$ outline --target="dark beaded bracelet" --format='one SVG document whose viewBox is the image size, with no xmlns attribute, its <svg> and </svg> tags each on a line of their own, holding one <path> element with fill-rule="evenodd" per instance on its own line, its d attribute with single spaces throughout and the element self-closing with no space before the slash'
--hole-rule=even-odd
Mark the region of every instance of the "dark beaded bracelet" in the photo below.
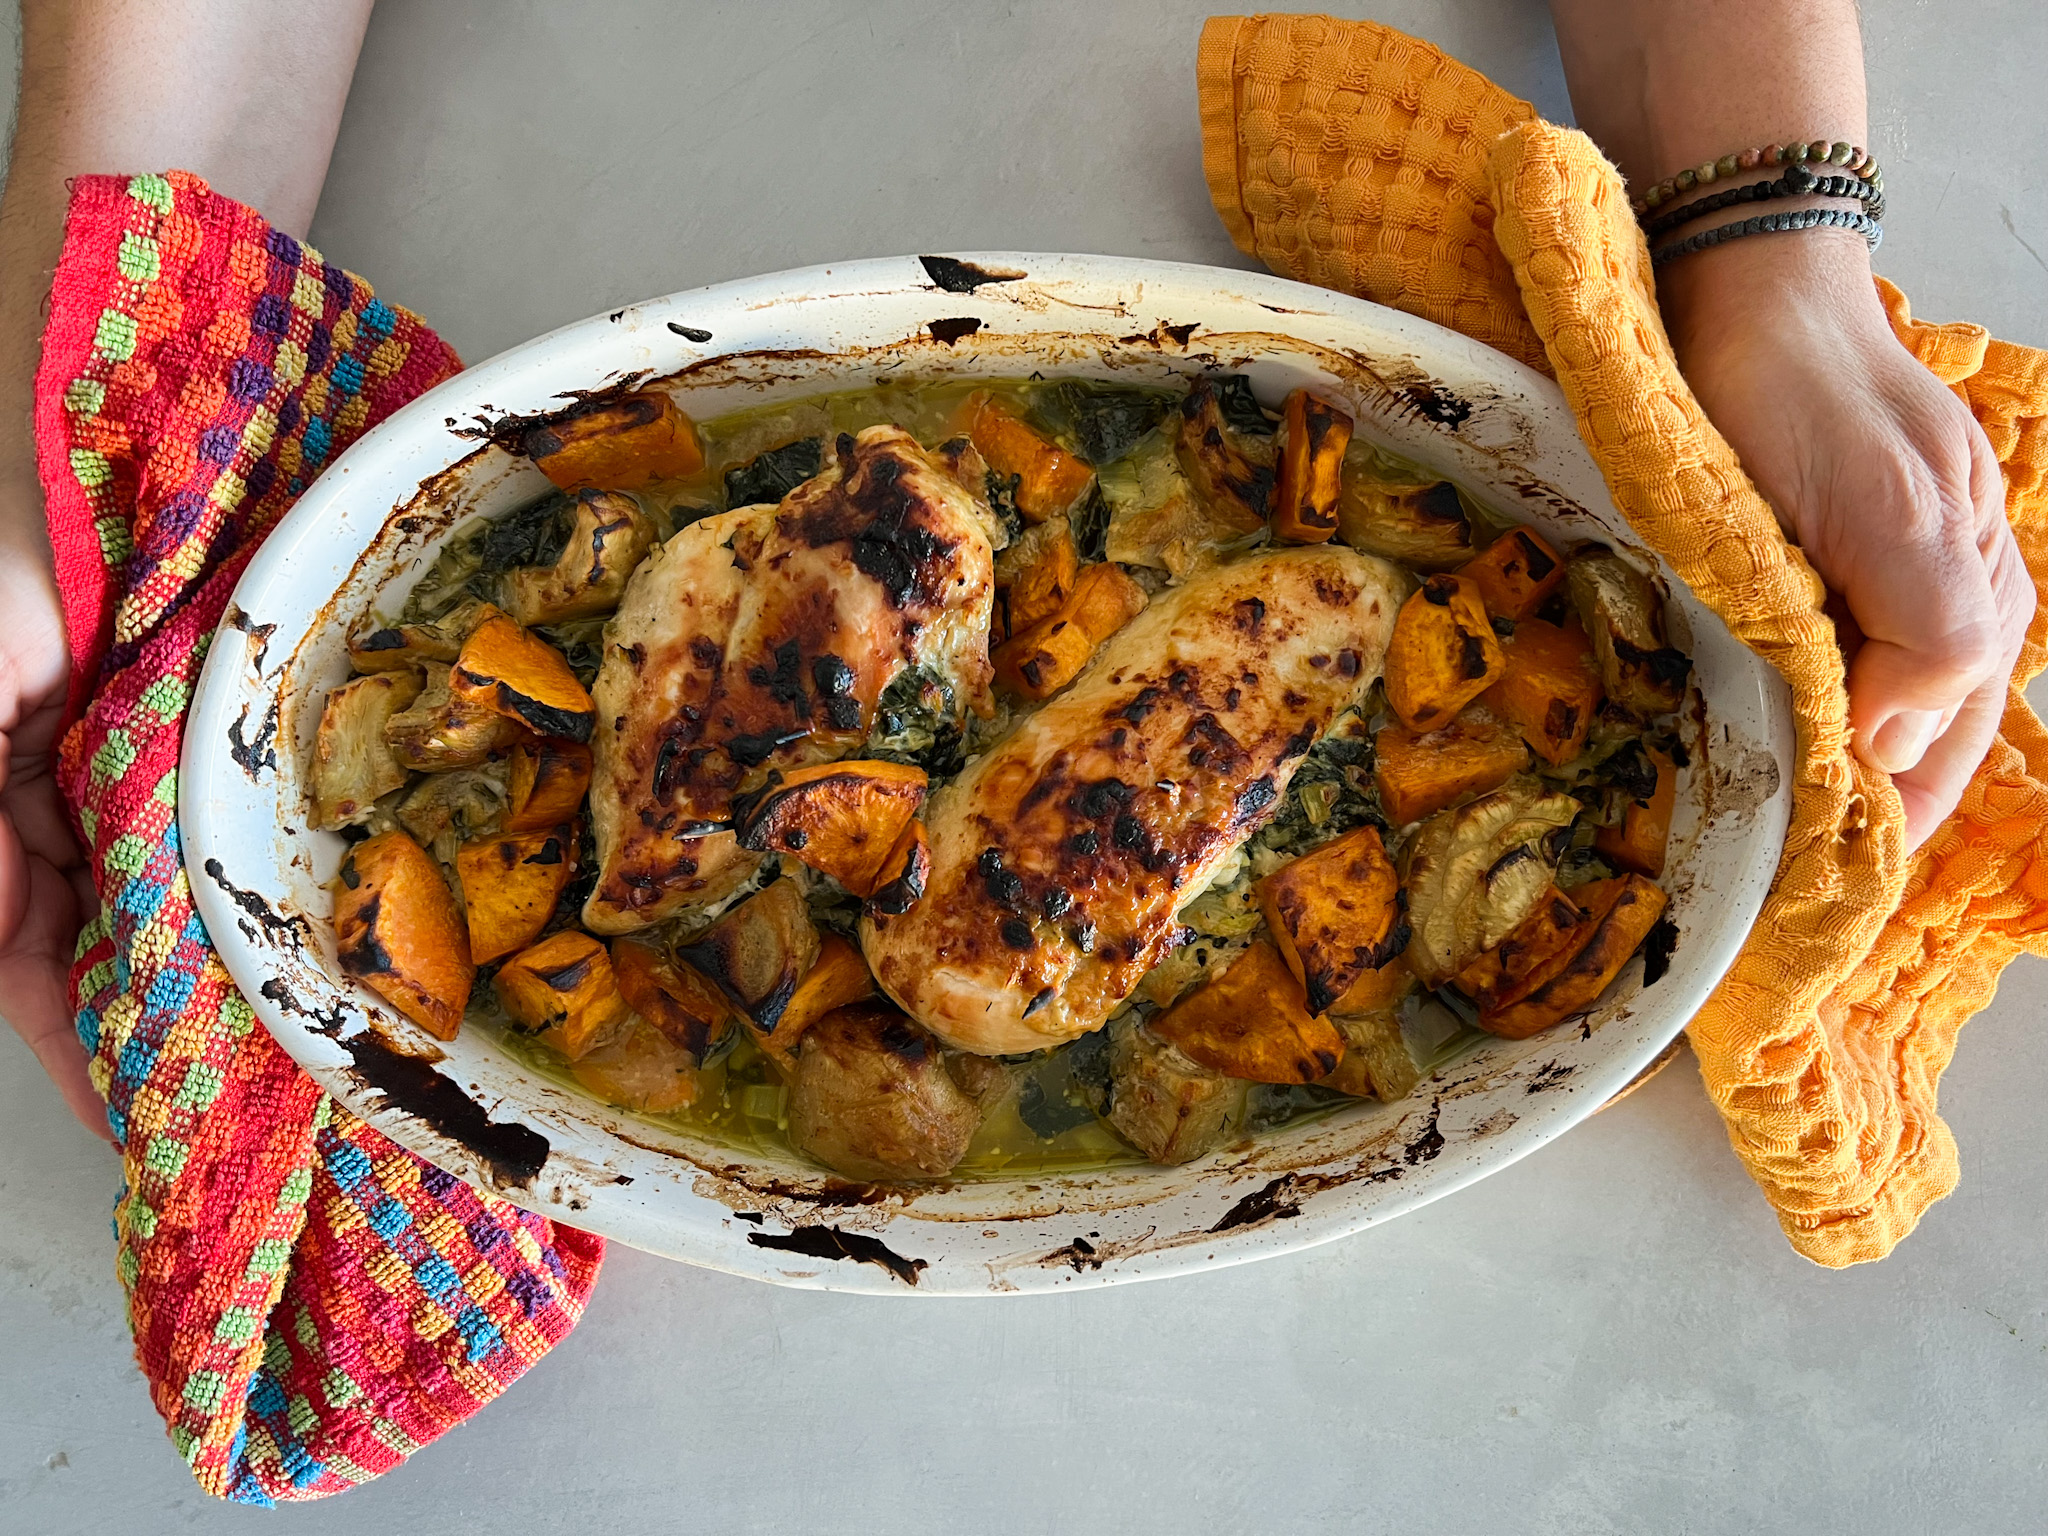
<svg viewBox="0 0 2048 1536">
<path fill-rule="evenodd" d="M 1850 198 L 1869 204 L 1869 216 L 1881 220 L 1885 208 L 1882 190 L 1853 175 L 1817 175 L 1802 164 L 1793 164 L 1777 179 L 1753 183 L 1706 196 L 1645 222 L 1644 235 L 1652 241 L 1695 219 L 1744 203 L 1807 195 Z"/>
<path fill-rule="evenodd" d="M 1864 236 L 1873 251 L 1881 243 L 1883 227 L 1877 220 L 1860 211 L 1834 208 L 1811 208 L 1758 215 L 1733 223 L 1704 230 L 1652 253 L 1653 266 L 1660 267 L 1675 259 L 1753 234 L 1802 231 L 1815 228 L 1834 227 L 1853 229 Z"/>
<path fill-rule="evenodd" d="M 1726 155 L 1665 179 L 1631 202 L 1638 217 L 1683 194 L 1751 170 L 1803 162 L 1847 167 L 1850 173 L 1882 189 L 1882 175 L 1876 159 L 1861 147 L 1846 141 L 1774 144 Z"/>
</svg>

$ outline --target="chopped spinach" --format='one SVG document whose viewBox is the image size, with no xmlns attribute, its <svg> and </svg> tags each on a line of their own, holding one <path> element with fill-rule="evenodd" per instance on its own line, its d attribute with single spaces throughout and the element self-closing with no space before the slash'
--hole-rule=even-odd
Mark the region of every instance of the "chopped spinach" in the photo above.
<svg viewBox="0 0 2048 1536">
<path fill-rule="evenodd" d="M 1086 1087 L 1074 1080 L 1072 1051 L 1055 1051 L 1024 1077 L 1019 1087 L 1017 1106 L 1020 1117 L 1031 1132 L 1048 1141 L 1097 1118 Z"/>
<path fill-rule="evenodd" d="M 1070 1077 L 1076 1087 L 1078 1096 L 1098 1114 L 1107 1114 L 1111 1089 L 1110 1041 L 1108 1028 L 1099 1028 L 1079 1037 L 1061 1050 Z"/>
<path fill-rule="evenodd" d="M 1016 504 L 1015 493 L 1022 476 L 1014 474 L 1004 477 L 992 468 L 985 473 L 986 500 L 1006 534 L 1006 544 L 1015 542 L 1024 533 L 1025 521 Z"/>
<path fill-rule="evenodd" d="M 964 739 L 951 686 L 939 672 L 922 667 L 905 669 L 883 691 L 878 700 L 864 755 L 919 766 L 934 778 L 954 775 L 965 765 Z"/>
<path fill-rule="evenodd" d="M 495 603 L 499 600 L 499 576 L 521 566 L 555 564 L 566 544 L 573 522 L 572 504 L 563 493 L 554 492 L 526 505 L 481 521 L 449 541 L 410 594 L 400 620 L 406 623 L 429 622 L 444 615 L 467 597 Z"/>
<path fill-rule="evenodd" d="M 1274 434 L 1275 428 L 1262 411 L 1247 379 L 1241 374 L 1231 373 L 1207 376 L 1215 392 L 1220 413 L 1226 425 L 1234 431 L 1252 436 L 1269 436 Z"/>
<path fill-rule="evenodd" d="M 1388 829 L 1372 779 L 1373 751 L 1371 737 L 1351 729 L 1357 717 L 1348 717 L 1309 750 L 1293 777 L 1279 815 L 1252 840 L 1253 848 L 1279 854 L 1299 854 L 1366 824 Z"/>
<path fill-rule="evenodd" d="M 765 451 L 746 464 L 726 471 L 724 478 L 726 501 L 728 509 L 766 503 L 778 503 L 794 489 L 819 473 L 823 463 L 823 439 L 811 436 Z"/>
<path fill-rule="evenodd" d="M 1111 509 L 1098 484 L 1090 488 L 1086 498 L 1069 517 L 1078 556 L 1084 563 L 1106 559 L 1106 541 L 1111 518 Z"/>
<path fill-rule="evenodd" d="M 1175 392 L 1162 388 L 1115 385 L 1069 380 L 1049 385 L 1039 398 L 1042 410 L 1056 431 L 1070 440 L 1092 467 L 1100 468 L 1123 457 L 1164 418 L 1175 402 Z"/>
</svg>

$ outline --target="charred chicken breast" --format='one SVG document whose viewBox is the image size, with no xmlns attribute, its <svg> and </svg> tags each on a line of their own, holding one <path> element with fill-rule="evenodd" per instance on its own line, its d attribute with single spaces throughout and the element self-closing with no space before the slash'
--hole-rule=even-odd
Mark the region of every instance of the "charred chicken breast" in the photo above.
<svg viewBox="0 0 2048 1536">
<path fill-rule="evenodd" d="M 989 1055 L 1042 1049 L 1099 1027 L 1153 966 L 1182 941 L 1177 916 L 1235 849 L 1277 813 L 1297 763 L 1340 712 L 1361 700 L 1376 678 L 1408 581 L 1396 568 L 1339 546 L 1281 550 L 1217 567 L 1164 594 L 1106 644 L 1087 672 L 932 796 L 926 810 L 932 866 L 924 900 L 902 916 L 864 918 L 862 946 L 879 983 L 913 1017 L 954 1047 Z"/>
</svg>

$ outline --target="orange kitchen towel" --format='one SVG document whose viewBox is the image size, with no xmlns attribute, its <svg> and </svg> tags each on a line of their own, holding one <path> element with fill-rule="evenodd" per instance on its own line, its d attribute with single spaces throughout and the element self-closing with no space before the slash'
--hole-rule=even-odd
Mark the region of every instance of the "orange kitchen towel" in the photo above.
<svg viewBox="0 0 2048 1536">
<path fill-rule="evenodd" d="M 1800 1253 L 1832 1267 L 1883 1257 L 1959 1179 L 1955 1140 L 1936 1112 L 1936 1086 L 1963 1021 L 1990 1000 L 2002 968 L 2021 951 L 2048 954 L 2048 736 L 2019 691 L 2048 658 L 2048 607 L 2034 617 L 1997 741 L 1953 816 L 1915 857 L 1907 853 L 1897 793 L 1850 753 L 1843 660 L 1817 578 L 1686 387 L 1660 320 L 1649 258 L 1621 177 L 1584 135 L 1538 120 L 1533 108 L 1427 44 L 1375 24 L 1308 15 L 1210 19 L 1200 39 L 1198 78 L 1205 170 L 1215 204 L 1237 244 L 1284 275 L 1359 295 L 1460 330 L 1555 377 L 1621 512 L 1700 597 L 1790 684 L 1797 730 L 1791 829 L 1772 890 L 1740 957 L 1688 1030 L 1704 1079 L 1741 1157 Z M 1961 397 L 1984 427 L 2004 469 L 2008 512 L 2037 588 L 2048 573 L 2048 353 L 1993 340 L 1979 326 L 1915 322 L 1897 289 L 1880 284 L 1898 339 Z"/>
</svg>

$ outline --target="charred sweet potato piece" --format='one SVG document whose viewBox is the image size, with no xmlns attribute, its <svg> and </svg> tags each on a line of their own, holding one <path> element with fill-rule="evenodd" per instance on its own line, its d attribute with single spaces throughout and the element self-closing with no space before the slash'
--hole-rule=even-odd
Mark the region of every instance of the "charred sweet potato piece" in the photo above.
<svg viewBox="0 0 2048 1536">
<path fill-rule="evenodd" d="M 931 858 L 926 828 L 921 819 L 913 819 L 904 830 L 884 863 L 883 878 L 864 908 L 870 918 L 883 919 L 906 914 L 921 900 L 929 881 Z"/>
<path fill-rule="evenodd" d="M 416 669 L 426 662 L 453 663 L 472 628 L 493 609 L 477 599 L 469 597 L 436 620 L 385 624 L 366 612 L 349 628 L 347 644 L 351 666 L 360 673 Z"/>
<path fill-rule="evenodd" d="M 1134 449 L 1100 470 L 1099 484 L 1111 517 L 1104 533 L 1104 557 L 1113 563 L 1162 570 L 1177 582 L 1216 558 L 1218 544 L 1246 538 L 1257 529 L 1248 529 L 1233 510 L 1220 512 L 1198 496 L 1178 460 L 1168 433 L 1164 428 L 1147 433 Z"/>
<path fill-rule="evenodd" d="M 711 979 L 760 1031 L 772 1033 L 802 978 L 815 964 L 821 944 L 803 895 L 794 880 L 784 876 L 726 913 L 696 941 L 679 949 L 676 957 Z"/>
<path fill-rule="evenodd" d="M 1145 591 L 1114 563 L 1102 562 L 1085 566 L 1077 576 L 1074 588 L 1063 609 L 997 648 L 991 657 L 999 686 L 1034 703 L 1050 697 L 1068 685 L 1084 669 L 1097 647 L 1145 607 Z"/>
<path fill-rule="evenodd" d="M 1677 770 L 1671 758 L 1661 750 L 1649 747 L 1646 752 L 1656 771 L 1656 788 L 1648 800 L 1632 800 L 1626 807 L 1620 824 L 1601 827 L 1595 834 L 1594 849 L 1617 869 L 1652 879 L 1660 878 L 1665 868 L 1671 824 L 1675 807 Z"/>
<path fill-rule="evenodd" d="M 389 717 L 384 728 L 385 739 L 397 761 L 406 768 L 432 773 L 477 766 L 518 737 L 519 724 L 468 694 L 458 697 L 452 687 L 452 667 L 431 662 L 424 664 L 425 685 L 409 707 Z"/>
<path fill-rule="evenodd" d="M 377 799 L 405 785 L 408 772 L 393 753 L 384 733 L 392 717 L 409 706 L 421 692 L 424 680 L 414 670 L 375 673 L 352 680 L 330 691 L 323 704 L 311 765 L 311 826 L 317 830 L 332 830 L 367 819 Z"/>
<path fill-rule="evenodd" d="M 1116 1133 L 1156 1164 L 1179 1165 L 1209 1153 L 1244 1121 L 1250 1085 L 1198 1064 L 1129 1014 L 1109 1026 L 1110 1091 L 1106 1118 Z"/>
<path fill-rule="evenodd" d="M 1494 947 L 1475 956 L 1452 980 L 1483 1011 L 1498 1011 L 1535 991 L 1561 969 L 1590 934 L 1591 916 L 1569 895 L 1552 884 L 1531 912 Z"/>
<path fill-rule="evenodd" d="M 690 966 L 673 960 L 652 944 L 638 938 L 614 938 L 609 953 L 616 984 L 627 1005 L 690 1056 L 693 1064 L 701 1064 L 706 1054 L 734 1028 L 739 1014 L 714 983 Z"/>
<path fill-rule="evenodd" d="M 1355 442 L 1347 462 L 1337 509 L 1339 539 L 1357 550 L 1426 571 L 1449 571 L 1465 563 L 1473 554 L 1471 520 L 1454 486 L 1449 481 L 1392 482 L 1382 478 L 1378 456 Z"/>
<path fill-rule="evenodd" d="M 570 1071 L 577 1081 L 602 1100 L 639 1112 L 659 1114 L 687 1107 L 703 1095 L 705 1077 L 689 1054 L 645 1020 L 627 1014 L 619 1027 L 571 1062 Z"/>
<path fill-rule="evenodd" d="M 1275 538 L 1298 544 L 1328 541 L 1338 528 L 1337 507 L 1341 491 L 1344 460 L 1354 425 L 1349 415 L 1305 390 L 1297 388 L 1287 396 L 1283 411 L 1283 440 L 1272 525 Z"/>
<path fill-rule="evenodd" d="M 1371 1097 L 1391 1103 L 1407 1096 L 1423 1076 L 1405 1041 L 1397 1008 L 1383 1007 L 1364 1014 L 1331 1017 L 1331 1022 L 1345 1042 L 1345 1052 L 1336 1069 L 1321 1082 L 1323 1086 L 1357 1097 Z"/>
<path fill-rule="evenodd" d="M 1030 541 L 1029 556 L 1008 580 L 1003 579 L 1002 562 L 998 562 L 998 599 L 1008 623 L 1007 634 L 1017 634 L 1061 611 L 1073 594 L 1080 566 L 1070 524 L 1062 520 L 1043 525 L 1018 542 Z"/>
<path fill-rule="evenodd" d="M 1532 529 L 1517 527 L 1504 534 L 1457 571 L 1478 586 L 1489 614 L 1516 622 L 1532 617 L 1565 579 L 1565 561 Z"/>
<path fill-rule="evenodd" d="M 1176 448 L 1178 461 L 1197 497 L 1233 532 L 1249 534 L 1259 531 L 1265 524 L 1272 505 L 1276 476 L 1271 464 L 1258 462 L 1246 452 L 1243 441 L 1226 425 L 1214 382 L 1206 376 L 1198 379 L 1182 405 Z"/>
<path fill-rule="evenodd" d="M 542 735 L 586 743 L 596 721 L 592 700 L 559 651 L 499 612 L 482 621 L 466 642 L 449 676 L 450 695 L 458 702 L 493 711 Z"/>
<path fill-rule="evenodd" d="M 824 935 L 816 962 L 805 973 L 772 1031 L 752 1031 L 756 1045 L 786 1073 L 794 1066 L 795 1053 L 803 1035 L 820 1017 L 876 995 L 876 983 L 862 955 L 852 943 L 836 934 Z"/>
<path fill-rule="evenodd" d="M 650 390 L 578 405 L 548 421 L 527 428 L 520 441 L 523 450 L 557 487 L 572 491 L 584 488 L 637 489 L 653 481 L 684 478 L 703 468 L 703 451 L 694 425 L 667 394 Z"/>
<path fill-rule="evenodd" d="M 342 861 L 335 890 L 334 919 L 338 961 L 345 972 L 358 979 L 431 1034 L 445 1041 L 456 1037 L 476 977 L 468 937 L 454 897 L 436 864 L 418 844 L 400 830 L 378 834 L 351 848 Z"/>
<path fill-rule="evenodd" d="M 1524 998 L 1492 1012 L 1481 1012 L 1479 1026 L 1504 1038 L 1526 1038 L 1592 1006 L 1646 938 L 1667 904 L 1665 893 L 1651 881 L 1633 874 L 1581 887 L 1573 894 L 1591 919 L 1578 930 L 1586 936 L 1563 966 L 1555 970 L 1546 982 Z"/>
<path fill-rule="evenodd" d="M 604 944 L 580 931 L 564 929 L 506 960 L 493 978 L 497 999 L 509 1017 L 528 1031 L 536 1033 L 573 1062 L 609 1037 L 631 1012 L 618 987 Z"/>
<path fill-rule="evenodd" d="M 1417 980 L 1403 952 L 1376 969 L 1364 971 L 1342 997 L 1332 1004 L 1329 1012 L 1332 1017 L 1364 1014 L 1396 1005 L 1417 987 Z"/>
<path fill-rule="evenodd" d="M 749 851 L 787 853 L 841 883 L 852 895 L 865 899 L 897 871 L 887 869 L 887 860 L 923 802 L 929 779 L 921 768 L 892 762 L 843 760 L 772 773 L 765 787 L 753 797 L 735 803 L 737 840 Z"/>
<path fill-rule="evenodd" d="M 563 551 L 553 566 L 521 566 L 505 573 L 499 585 L 507 611 L 521 625 L 551 624 L 603 614 L 617 607 L 629 577 L 656 541 L 658 530 L 654 521 L 630 495 L 586 489 L 576 493 L 574 522 Z"/>
<path fill-rule="evenodd" d="M 1079 458 L 1068 453 L 1023 420 L 1008 405 L 983 391 L 971 395 L 956 419 L 956 426 L 967 434 L 992 471 L 1011 484 L 1016 507 L 1026 520 L 1034 524 L 1065 516 L 1088 491 L 1093 482 L 1093 470 Z"/>
<path fill-rule="evenodd" d="M 1362 974 L 1385 964 L 1405 947 L 1408 937 L 1399 876 L 1387 855 L 1378 828 L 1365 825 L 1298 857 L 1257 883 L 1256 897 L 1274 944 L 1305 993 L 1309 1013 L 1322 1014 L 1350 990 Z"/>
<path fill-rule="evenodd" d="M 469 842 L 458 851 L 455 864 L 463 892 L 472 959 L 482 966 L 530 945 L 544 930 L 576 868 L 577 836 L 574 825 L 563 824 L 547 830 L 516 833 Z"/>
<path fill-rule="evenodd" d="M 1590 644 L 1576 622 L 1559 627 L 1537 619 L 1522 620 L 1502 647 L 1506 661 L 1505 672 L 1483 697 L 1486 705 L 1512 724 L 1540 757 L 1555 766 L 1583 753 L 1601 701 L 1601 681 Z"/>
<path fill-rule="evenodd" d="M 1393 722 L 1375 734 L 1375 781 L 1387 820 L 1397 828 L 1423 819 L 1459 801 L 1491 791 L 1530 765 L 1530 754 L 1519 733 L 1482 706 L 1473 705 L 1439 729 L 1417 732 Z"/>
<path fill-rule="evenodd" d="M 592 753 L 586 745 L 540 736 L 517 743 L 510 754 L 508 787 L 509 799 L 504 826 L 507 831 L 532 831 L 552 827 L 575 817 L 583 804 L 592 773 Z"/>
<path fill-rule="evenodd" d="M 1342 1039 L 1326 1019 L 1309 1013 L 1302 986 L 1272 943 L 1256 941 L 1227 968 L 1149 1022 L 1150 1030 L 1196 1062 L 1231 1077 L 1270 1083 L 1311 1083 L 1329 1075 L 1345 1051 Z"/>
<path fill-rule="evenodd" d="M 1471 803 L 1438 813 L 1423 823 L 1402 848 L 1401 863 L 1412 931 L 1407 960 L 1419 979 L 1432 987 L 1452 978 L 1479 953 L 1496 945 L 1533 910 L 1552 882 L 1556 866 L 1555 835 L 1577 818 L 1580 802 L 1528 778 L 1518 778 Z"/>
<path fill-rule="evenodd" d="M 1566 569 L 1571 598 L 1592 645 L 1609 696 L 1640 715 L 1651 717 L 1676 710 L 1683 703 L 1691 659 L 1668 644 L 1661 600 L 1649 579 L 1607 550 L 1597 550 L 1576 556 Z"/>
<path fill-rule="evenodd" d="M 1410 730 L 1427 730 L 1446 723 L 1502 675 L 1506 662 L 1477 589 L 1472 583 L 1454 575 L 1439 574 L 1429 577 L 1401 607 L 1385 658 L 1385 687 L 1389 707 Z"/>
</svg>

